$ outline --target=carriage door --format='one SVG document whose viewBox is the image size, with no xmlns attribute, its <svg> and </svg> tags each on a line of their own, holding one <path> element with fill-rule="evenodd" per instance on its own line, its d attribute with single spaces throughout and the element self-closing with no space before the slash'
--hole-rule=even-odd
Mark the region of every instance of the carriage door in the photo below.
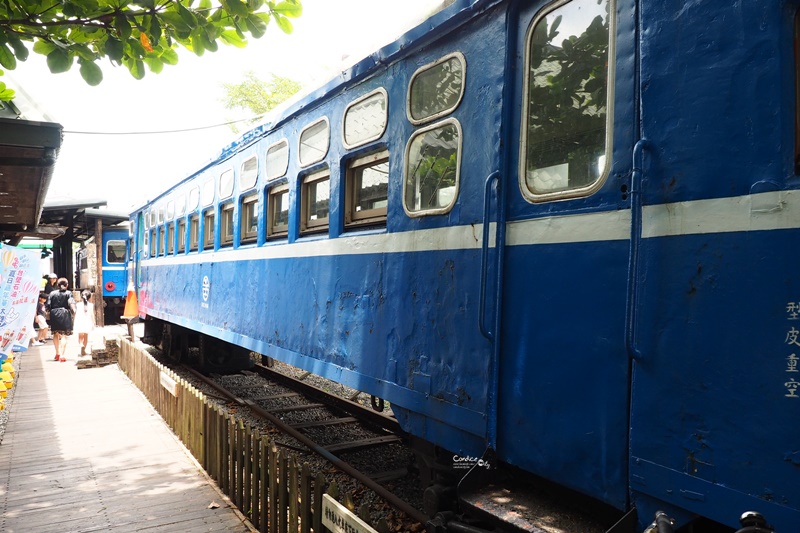
<svg viewBox="0 0 800 533">
<path fill-rule="evenodd" d="M 626 506 L 629 367 L 624 338 L 630 223 L 629 177 L 634 121 L 632 61 L 633 7 L 627 0 L 575 0 L 546 3 L 538 2 L 520 8 L 515 61 L 518 66 L 513 102 L 517 121 L 507 134 L 517 151 L 510 155 L 504 188 L 507 204 L 500 334 L 497 434 L 497 449 L 500 459 L 622 508 Z"/>
</svg>

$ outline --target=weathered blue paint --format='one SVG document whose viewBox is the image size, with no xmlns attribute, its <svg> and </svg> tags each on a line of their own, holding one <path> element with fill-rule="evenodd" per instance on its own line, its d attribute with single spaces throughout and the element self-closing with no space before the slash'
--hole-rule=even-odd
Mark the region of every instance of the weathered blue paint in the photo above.
<svg viewBox="0 0 800 533">
<path fill-rule="evenodd" d="M 287 177 L 268 184 L 262 174 L 256 187 L 262 207 L 272 186 L 289 183 L 291 208 L 288 238 L 268 242 L 262 215 L 256 243 L 239 245 L 239 199 L 253 192 L 234 190 L 235 244 L 165 257 L 149 258 L 143 252 L 142 213 L 166 200 L 171 190 L 134 214 L 141 314 L 173 322 L 271 356 L 390 401 L 405 430 L 456 453 L 479 455 L 492 444 L 500 459 L 625 510 L 637 506 L 642 529 L 656 509 L 664 509 L 684 524 L 701 515 L 735 528 L 742 511 L 760 510 L 779 531 L 794 531 L 800 523 L 800 425 L 800 399 L 792 395 L 793 328 L 800 330 L 789 309 L 800 302 L 800 178 L 795 173 L 794 1 L 734 2 L 616 2 L 611 173 L 597 192 L 582 198 L 533 204 L 523 198 L 518 182 L 523 80 L 522 57 L 527 30 L 546 2 L 462 0 L 361 62 L 226 149 L 176 189 L 240 163 L 256 153 L 262 170 L 266 147 L 285 136 L 293 150 Z M 406 90 L 415 69 L 453 52 L 461 52 L 467 63 L 464 101 L 448 116 L 459 120 L 464 134 L 458 202 L 446 215 L 407 217 L 402 207 L 403 152 L 415 128 L 406 117 Z M 344 225 L 344 174 L 349 160 L 379 149 L 389 149 L 390 176 L 386 227 L 351 232 Z M 382 138 L 352 151 L 341 141 L 342 113 L 350 102 L 382 86 L 387 91 L 389 124 Z M 324 236 L 299 235 L 300 185 L 304 176 L 326 164 L 331 172 L 330 228 Z M 331 122 L 331 146 L 323 163 L 301 169 L 295 151 L 301 129 L 323 116 Z M 483 198 L 487 176 L 498 176 L 499 197 Z M 485 244 L 483 234 L 498 238 Z"/>
</svg>

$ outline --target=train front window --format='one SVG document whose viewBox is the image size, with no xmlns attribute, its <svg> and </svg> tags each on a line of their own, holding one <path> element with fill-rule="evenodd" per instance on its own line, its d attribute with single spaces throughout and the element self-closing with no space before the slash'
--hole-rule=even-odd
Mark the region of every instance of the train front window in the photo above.
<svg viewBox="0 0 800 533">
<path fill-rule="evenodd" d="M 126 241 L 122 240 L 108 240 L 106 247 L 106 262 L 109 264 L 124 264 L 126 257 Z"/>
<path fill-rule="evenodd" d="M 347 196 L 345 222 L 347 226 L 355 226 L 375 224 L 385 224 L 387 212 L 388 194 L 389 160 L 389 151 L 384 151 L 359 158 L 348 164 L 346 175 Z"/>
<path fill-rule="evenodd" d="M 441 214 L 448 212 L 454 204 L 457 196 L 460 167 L 461 141 L 461 125 L 456 119 L 448 119 L 437 124 L 418 130 L 409 141 L 406 151 L 406 162 L 404 186 L 404 209 L 409 216 Z"/>
<path fill-rule="evenodd" d="M 613 57 L 611 40 L 613 21 L 609 0 L 574 0 L 560 4 L 536 18 L 529 31 L 526 44 L 523 134 L 520 175 L 521 190 L 527 199 L 534 202 L 588 195 L 599 188 L 610 164 L 609 104 L 610 100 L 609 81 Z"/>
</svg>

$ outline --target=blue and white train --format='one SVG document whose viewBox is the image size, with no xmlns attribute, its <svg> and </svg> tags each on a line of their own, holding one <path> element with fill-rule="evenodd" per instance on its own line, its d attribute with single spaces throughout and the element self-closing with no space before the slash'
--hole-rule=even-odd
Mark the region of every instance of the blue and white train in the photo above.
<svg viewBox="0 0 800 533">
<path fill-rule="evenodd" d="M 800 1 L 458 0 L 223 150 L 205 166 L 132 214 L 136 291 L 147 331 L 174 349 L 197 343 L 208 365 L 244 365 L 250 350 L 280 360 L 389 401 L 404 430 L 454 460 L 494 452 L 501 466 L 531 474 L 638 517 L 635 531 L 642 532 L 661 509 L 684 531 L 733 531 L 743 512 L 759 512 L 778 533 L 800 532 L 800 14 Z"/>
</svg>

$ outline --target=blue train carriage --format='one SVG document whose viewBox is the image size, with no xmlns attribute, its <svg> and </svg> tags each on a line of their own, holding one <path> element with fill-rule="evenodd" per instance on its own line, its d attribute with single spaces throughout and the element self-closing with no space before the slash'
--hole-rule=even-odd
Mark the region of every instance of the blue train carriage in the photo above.
<svg viewBox="0 0 800 533">
<path fill-rule="evenodd" d="M 250 350 L 275 358 L 387 400 L 406 431 L 434 449 L 432 484 L 461 475 L 456 465 L 491 449 L 493 466 L 553 482 L 636 518 L 638 533 L 663 509 L 680 526 L 732 531 L 744 511 L 760 512 L 780 532 L 797 531 L 800 523 L 800 372 L 800 287 L 798 277 L 800 218 L 797 63 L 798 1 L 672 3 L 625 0 L 504 1 L 462 0 L 453 4 L 227 148 L 205 166 L 134 213 L 136 288 L 149 337 L 185 357 L 196 345 L 206 366 L 246 366 Z"/>
<path fill-rule="evenodd" d="M 127 278 L 129 231 L 128 227 L 111 227 L 103 229 L 102 242 L 102 270 L 103 280 L 102 295 L 104 306 L 104 318 L 106 323 L 114 323 L 118 321 L 124 309 L 127 292 Z M 94 242 L 90 242 L 76 251 L 76 263 L 78 270 L 78 282 L 75 286 L 79 289 L 89 289 L 98 294 L 95 266 L 96 251 Z"/>
</svg>

